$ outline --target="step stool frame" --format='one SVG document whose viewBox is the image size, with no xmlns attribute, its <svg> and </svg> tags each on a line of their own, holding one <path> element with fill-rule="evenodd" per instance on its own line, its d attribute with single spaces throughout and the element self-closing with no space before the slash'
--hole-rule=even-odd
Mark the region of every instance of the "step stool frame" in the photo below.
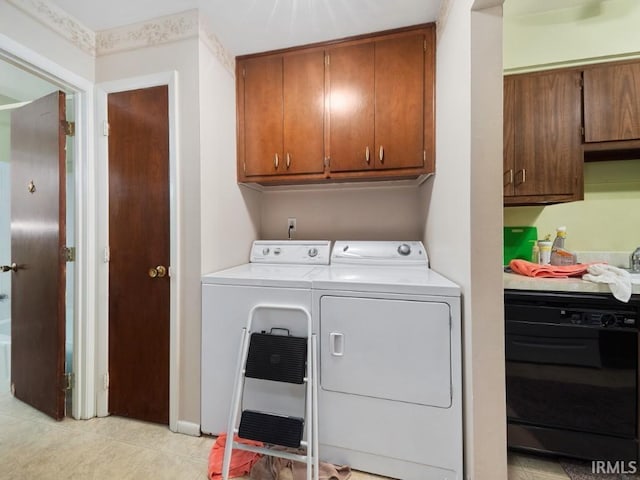
<svg viewBox="0 0 640 480">
<path fill-rule="evenodd" d="M 237 362 L 236 374 L 227 429 L 228 434 L 223 458 L 222 475 L 223 480 L 228 480 L 232 449 L 237 449 L 306 463 L 306 480 L 319 480 L 318 425 L 318 366 L 317 337 L 312 332 L 312 316 L 305 307 L 276 304 L 257 304 L 250 310 L 248 317 L 247 326 L 243 328 Z M 302 312 L 305 316 L 307 321 L 307 358 L 306 375 L 304 379 L 306 386 L 306 399 L 305 416 L 306 440 L 301 441 L 301 446 L 307 450 L 305 455 L 275 450 L 268 447 L 259 447 L 236 442 L 234 438 L 238 431 L 237 424 L 239 411 L 244 388 L 243 378 L 245 374 L 252 324 L 256 313 L 260 310 L 281 310 Z M 311 417 L 311 425 L 307 422 Z"/>
</svg>

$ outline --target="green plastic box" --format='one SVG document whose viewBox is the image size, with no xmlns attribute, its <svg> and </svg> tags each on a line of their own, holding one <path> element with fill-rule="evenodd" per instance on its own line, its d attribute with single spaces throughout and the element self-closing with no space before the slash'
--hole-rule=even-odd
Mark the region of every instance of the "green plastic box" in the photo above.
<svg viewBox="0 0 640 480">
<path fill-rule="evenodd" d="M 512 259 L 523 259 L 528 261 L 532 261 L 532 253 L 533 247 L 537 241 L 537 228 L 530 226 L 512 226 L 510 227 L 504 227 L 504 265 L 507 266 Z"/>
</svg>

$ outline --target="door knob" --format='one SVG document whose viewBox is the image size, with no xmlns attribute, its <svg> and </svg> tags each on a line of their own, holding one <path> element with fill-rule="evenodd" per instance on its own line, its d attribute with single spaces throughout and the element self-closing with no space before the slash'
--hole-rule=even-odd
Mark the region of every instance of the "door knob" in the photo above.
<svg viewBox="0 0 640 480">
<path fill-rule="evenodd" d="M 17 272 L 18 268 L 16 263 L 12 263 L 10 266 L 6 265 L 0 266 L 0 270 L 3 272 L 8 272 L 10 271 Z"/>
<path fill-rule="evenodd" d="M 167 268 L 161 265 L 158 266 L 154 267 L 153 267 L 148 270 L 148 273 L 149 277 L 154 278 L 161 278 L 166 276 L 167 274 Z"/>
</svg>

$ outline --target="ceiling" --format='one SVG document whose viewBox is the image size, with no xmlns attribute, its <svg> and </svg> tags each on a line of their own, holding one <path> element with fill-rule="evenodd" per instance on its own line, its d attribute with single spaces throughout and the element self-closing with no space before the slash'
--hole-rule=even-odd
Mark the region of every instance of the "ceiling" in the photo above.
<svg viewBox="0 0 640 480">
<path fill-rule="evenodd" d="M 443 0 L 216 0 L 112 0 L 108 2 L 89 2 L 85 0 L 53 0 L 53 2 L 91 29 L 97 31 L 138 22 L 191 9 L 198 8 L 208 20 L 212 30 L 232 55 L 260 52 L 377 31 L 435 21 Z"/>
</svg>

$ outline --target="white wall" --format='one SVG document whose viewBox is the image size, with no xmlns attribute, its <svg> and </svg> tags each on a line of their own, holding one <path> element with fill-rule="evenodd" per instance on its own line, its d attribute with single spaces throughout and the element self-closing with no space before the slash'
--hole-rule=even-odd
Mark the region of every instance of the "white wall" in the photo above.
<svg viewBox="0 0 640 480">
<path fill-rule="evenodd" d="M 236 123 L 235 78 L 219 61 L 205 42 L 200 41 L 199 48 L 200 99 L 201 199 L 201 270 L 202 274 L 247 262 L 251 242 L 259 236 L 260 222 L 260 192 L 241 187 L 236 182 Z"/>
<path fill-rule="evenodd" d="M 466 479 L 483 480 L 506 479 L 506 420 L 504 374 L 504 344 L 501 258 L 502 230 L 502 189 L 500 182 L 502 167 L 502 26 L 501 7 L 472 12 L 473 0 L 452 0 L 438 27 L 436 95 L 436 176 L 422 187 L 422 205 L 426 218 L 425 241 L 428 246 L 432 267 L 460 285 L 463 297 L 463 338 L 465 462 Z M 499 5 L 501 0 L 483 2 L 486 6 Z"/>
<path fill-rule="evenodd" d="M 66 69 L 90 81 L 94 79 L 95 71 L 95 60 L 93 56 L 51 30 L 45 27 L 39 22 L 12 5 L 6 0 L 2 0 L 0 4 L 0 33 L 45 57 Z"/>
<path fill-rule="evenodd" d="M 287 218 L 292 217 L 297 219 L 297 230 L 293 238 L 302 239 L 359 240 L 420 240 L 422 236 L 418 192 L 417 186 L 404 187 L 390 186 L 373 182 L 364 187 L 360 186 L 349 187 L 337 186 L 321 189 L 314 188 L 289 191 L 269 191 L 262 193 L 262 238 L 267 239 L 287 239 Z"/>
</svg>

